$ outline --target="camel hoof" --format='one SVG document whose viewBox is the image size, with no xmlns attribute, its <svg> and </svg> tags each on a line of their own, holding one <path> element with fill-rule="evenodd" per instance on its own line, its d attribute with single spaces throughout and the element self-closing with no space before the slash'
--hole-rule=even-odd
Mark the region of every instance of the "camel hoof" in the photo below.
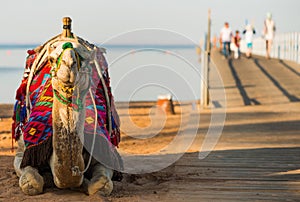
<svg viewBox="0 0 300 202">
<path fill-rule="evenodd" d="M 101 176 L 99 180 L 95 182 L 93 182 L 88 185 L 88 190 L 87 188 L 88 195 L 92 195 L 99 191 L 101 195 L 105 196 L 109 196 L 111 193 L 113 189 L 113 182 L 106 176 Z"/>
<path fill-rule="evenodd" d="M 25 168 L 19 180 L 19 185 L 21 189 L 25 194 L 30 195 L 37 195 L 43 192 L 43 188 L 44 182 L 43 177 L 38 173 L 37 169 L 36 169 L 29 166 Z"/>
</svg>

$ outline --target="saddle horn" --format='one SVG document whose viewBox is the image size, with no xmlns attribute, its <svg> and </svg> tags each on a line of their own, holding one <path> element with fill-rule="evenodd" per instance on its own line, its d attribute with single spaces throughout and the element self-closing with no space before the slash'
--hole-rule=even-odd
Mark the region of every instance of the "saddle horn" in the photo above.
<svg viewBox="0 0 300 202">
<path fill-rule="evenodd" d="M 72 38 L 73 36 L 72 32 L 71 31 L 71 27 L 72 19 L 69 17 L 64 17 L 62 21 L 63 21 L 63 30 L 61 36 L 63 37 Z"/>
</svg>

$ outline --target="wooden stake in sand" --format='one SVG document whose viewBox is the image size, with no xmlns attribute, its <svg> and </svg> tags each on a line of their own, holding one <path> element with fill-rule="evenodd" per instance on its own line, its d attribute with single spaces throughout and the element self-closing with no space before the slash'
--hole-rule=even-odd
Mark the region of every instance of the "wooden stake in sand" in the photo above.
<svg viewBox="0 0 300 202">
<path fill-rule="evenodd" d="M 158 95 L 157 103 L 157 107 L 160 107 L 158 108 L 162 110 L 167 114 L 175 114 L 174 106 L 173 102 L 172 97 L 171 95 L 160 95 L 159 97 Z"/>
</svg>

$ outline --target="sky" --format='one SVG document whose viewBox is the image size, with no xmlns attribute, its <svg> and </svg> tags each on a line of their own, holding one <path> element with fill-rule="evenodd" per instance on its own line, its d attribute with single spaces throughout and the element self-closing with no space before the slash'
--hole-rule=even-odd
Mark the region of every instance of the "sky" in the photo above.
<svg viewBox="0 0 300 202">
<path fill-rule="evenodd" d="M 220 0 L 124 0 L 87 0 L 83 1 L 71 0 L 53 0 L 49 1 L 43 0 L 9 0 L 1 4 L 0 21 L 1 26 L 0 39 L 0 43 L 19 43 L 23 44 L 38 43 L 42 43 L 57 34 L 61 32 L 62 24 L 62 17 L 69 16 L 73 19 L 72 27 L 72 31 L 78 35 L 93 43 L 101 43 L 105 41 L 110 40 L 116 36 L 136 30 L 152 28 L 166 30 L 182 35 L 196 43 L 198 43 L 204 35 L 207 30 L 207 16 L 209 7 L 212 13 L 212 35 L 218 34 L 225 21 L 229 22 L 233 30 L 242 30 L 245 25 L 245 20 L 248 19 L 256 28 L 259 35 L 262 32 L 263 22 L 267 12 L 271 12 L 275 21 L 278 33 L 300 31 L 300 24 L 299 15 L 300 1 L 298 0 Z M 125 44 L 149 42 L 150 44 L 153 38 L 159 39 L 159 35 L 152 36 L 150 32 L 148 39 L 140 38 L 137 36 L 131 37 L 127 37 Z"/>
</svg>

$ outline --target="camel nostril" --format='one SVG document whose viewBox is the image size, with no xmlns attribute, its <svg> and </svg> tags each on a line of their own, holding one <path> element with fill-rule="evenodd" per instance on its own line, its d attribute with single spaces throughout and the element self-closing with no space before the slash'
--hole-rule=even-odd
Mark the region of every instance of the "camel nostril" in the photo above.
<svg viewBox="0 0 300 202">
<path fill-rule="evenodd" d="M 69 82 L 74 84 L 75 82 L 76 76 L 74 72 L 73 71 L 70 73 Z"/>
</svg>

